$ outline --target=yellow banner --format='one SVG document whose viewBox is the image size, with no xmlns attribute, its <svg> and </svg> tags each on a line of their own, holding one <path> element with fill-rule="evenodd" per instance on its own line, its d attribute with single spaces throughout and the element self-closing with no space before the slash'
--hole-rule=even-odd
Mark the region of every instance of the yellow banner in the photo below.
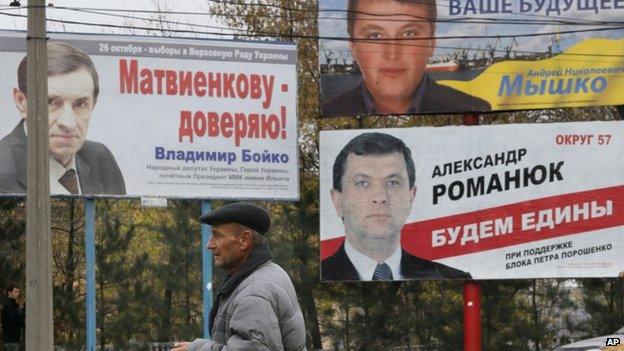
<svg viewBox="0 0 624 351">
<path fill-rule="evenodd" d="M 492 65 L 472 81 L 462 81 L 444 80 L 437 82 L 488 101 L 494 110 L 513 110 L 606 105 L 624 105 L 624 40 L 598 39 L 588 39 L 577 44 L 562 53 L 547 59 L 503 61 Z"/>
</svg>

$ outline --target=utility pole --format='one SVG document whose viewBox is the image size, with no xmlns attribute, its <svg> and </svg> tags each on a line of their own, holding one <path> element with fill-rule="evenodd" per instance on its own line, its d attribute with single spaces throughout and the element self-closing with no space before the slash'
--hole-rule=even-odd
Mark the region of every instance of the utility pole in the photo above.
<svg viewBox="0 0 624 351">
<path fill-rule="evenodd" d="M 27 223 L 26 258 L 26 351 L 53 350 L 52 286 L 51 263 L 50 195 L 49 179 L 48 94 L 47 74 L 46 17 L 44 0 L 28 0 L 27 67 L 27 137 Z"/>
</svg>

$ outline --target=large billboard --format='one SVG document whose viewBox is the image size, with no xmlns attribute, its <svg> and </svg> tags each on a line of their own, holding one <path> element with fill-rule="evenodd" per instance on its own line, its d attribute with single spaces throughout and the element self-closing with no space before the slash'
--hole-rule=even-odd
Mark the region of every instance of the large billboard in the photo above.
<svg viewBox="0 0 624 351">
<path fill-rule="evenodd" d="M 320 0 L 319 5 L 319 27 L 320 31 L 319 60 L 321 75 L 321 108 L 323 117 L 365 115 L 454 113 L 538 109 L 624 104 L 624 27 L 620 21 L 624 16 L 624 1 L 574 0 L 477 0 L 423 1 L 374 0 Z"/>
<path fill-rule="evenodd" d="M 155 196 L 184 198 L 269 199 L 295 200 L 299 198 L 298 160 L 296 48 L 294 44 L 278 43 L 155 38 L 131 36 L 60 34 L 50 33 L 48 43 L 48 72 L 51 193 L 56 195 L 137 196 Z M 5 110 L 0 126 L 0 194 L 24 194 L 26 187 L 26 142 L 27 94 L 25 64 L 26 32 L 0 32 L 0 66 L 5 68 L 0 81 L 0 104 Z"/>
<path fill-rule="evenodd" d="M 321 279 L 325 281 L 443 279 L 507 279 L 530 278 L 616 277 L 624 272 L 624 163 L 624 121 L 457 127 L 324 131 L 320 135 L 321 179 L 320 191 Z"/>
</svg>

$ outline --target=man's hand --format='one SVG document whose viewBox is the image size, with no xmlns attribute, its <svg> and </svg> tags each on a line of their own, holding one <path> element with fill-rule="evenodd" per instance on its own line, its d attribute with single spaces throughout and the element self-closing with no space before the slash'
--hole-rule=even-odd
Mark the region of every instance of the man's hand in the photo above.
<svg viewBox="0 0 624 351">
<path fill-rule="evenodd" d="M 189 344 L 190 346 L 190 342 L 178 342 L 174 344 L 174 346 L 175 348 L 170 351 L 186 351 L 188 346 Z"/>
</svg>

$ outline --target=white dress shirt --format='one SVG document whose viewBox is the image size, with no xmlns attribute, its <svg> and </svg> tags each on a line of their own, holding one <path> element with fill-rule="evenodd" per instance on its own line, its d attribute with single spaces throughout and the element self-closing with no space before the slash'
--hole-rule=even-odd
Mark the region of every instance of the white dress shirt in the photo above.
<svg viewBox="0 0 624 351">
<path fill-rule="evenodd" d="M 345 240 L 345 251 L 349 259 L 354 266 L 361 280 L 372 280 L 376 266 L 380 263 L 386 263 L 391 269 L 394 280 L 398 280 L 403 279 L 400 268 L 402 253 L 401 247 L 397 245 L 397 249 L 383 262 L 377 262 L 359 251 L 349 244 L 348 240 Z"/>
<path fill-rule="evenodd" d="M 78 194 L 82 194 L 80 183 L 76 167 L 75 158 L 76 157 L 72 157 L 66 168 L 54 159 L 55 158 L 50 157 L 50 194 L 70 195 L 70 193 L 58 180 L 64 175 L 67 170 L 73 169 L 76 173 L 77 180 L 78 186 Z"/>
</svg>

